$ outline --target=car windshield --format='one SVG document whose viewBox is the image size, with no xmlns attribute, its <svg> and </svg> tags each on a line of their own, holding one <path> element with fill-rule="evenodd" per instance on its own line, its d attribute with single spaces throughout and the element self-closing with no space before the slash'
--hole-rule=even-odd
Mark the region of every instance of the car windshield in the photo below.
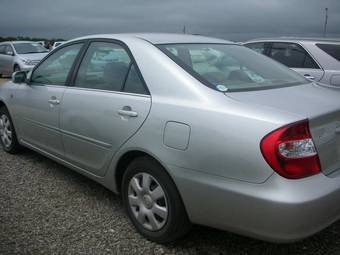
<svg viewBox="0 0 340 255">
<path fill-rule="evenodd" d="M 47 52 L 49 51 L 40 44 L 38 43 L 15 43 L 13 44 L 15 49 L 18 54 L 25 54 L 38 53 L 42 53 Z"/>
<path fill-rule="evenodd" d="M 243 46 L 231 44 L 162 44 L 157 46 L 167 55 L 188 72 L 206 85 L 216 90 L 224 92 L 257 90 L 290 86 L 305 84 L 310 82 L 300 75 L 281 64 L 265 56 Z"/>
</svg>

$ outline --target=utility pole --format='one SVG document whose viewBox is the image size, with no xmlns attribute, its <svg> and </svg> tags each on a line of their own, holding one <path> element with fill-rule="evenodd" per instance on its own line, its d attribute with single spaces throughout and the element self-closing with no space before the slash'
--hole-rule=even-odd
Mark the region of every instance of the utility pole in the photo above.
<svg viewBox="0 0 340 255">
<path fill-rule="evenodd" d="M 186 34 L 186 26 L 184 24 L 183 31 L 182 29 L 183 34 Z"/>
<path fill-rule="evenodd" d="M 325 20 L 323 33 L 323 37 L 326 37 L 326 33 L 328 18 L 328 8 L 325 8 Z"/>
</svg>

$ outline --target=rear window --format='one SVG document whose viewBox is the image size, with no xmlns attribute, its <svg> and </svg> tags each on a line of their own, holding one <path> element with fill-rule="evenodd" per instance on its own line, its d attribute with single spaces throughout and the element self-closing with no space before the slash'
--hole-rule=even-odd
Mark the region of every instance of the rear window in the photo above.
<svg viewBox="0 0 340 255">
<path fill-rule="evenodd" d="M 179 65 L 204 84 L 213 89 L 223 92 L 258 90 L 305 84 L 309 82 L 306 79 L 283 65 L 274 61 L 267 57 L 243 46 L 230 44 L 163 44 L 158 46 L 161 50 Z"/>
<path fill-rule="evenodd" d="M 316 44 L 317 48 L 318 47 L 326 53 L 334 58 L 339 61 L 340 61 L 340 45 L 338 44 Z"/>
</svg>

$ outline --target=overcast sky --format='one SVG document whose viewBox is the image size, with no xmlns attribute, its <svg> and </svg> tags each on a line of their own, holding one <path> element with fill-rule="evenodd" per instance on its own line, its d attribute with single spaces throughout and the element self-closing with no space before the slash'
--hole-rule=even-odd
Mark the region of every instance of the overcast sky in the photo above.
<svg viewBox="0 0 340 255">
<path fill-rule="evenodd" d="M 340 37 L 340 0 L 92 0 L 0 0 L 0 36 L 20 35 L 31 36 L 41 36 L 51 38 L 60 37 L 68 39 L 82 35 L 103 33 L 142 32 L 181 32 L 185 24 L 188 33 L 202 34 L 234 40 L 244 40 L 258 37 L 271 36 L 293 36 L 297 35 L 308 36 L 322 36 L 325 11 L 325 7 L 329 7 L 329 17 L 327 31 L 328 37 Z"/>
</svg>

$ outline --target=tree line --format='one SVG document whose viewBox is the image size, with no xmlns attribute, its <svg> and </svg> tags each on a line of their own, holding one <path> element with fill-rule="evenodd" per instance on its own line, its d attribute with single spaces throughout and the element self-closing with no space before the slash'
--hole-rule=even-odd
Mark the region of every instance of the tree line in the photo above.
<svg viewBox="0 0 340 255">
<path fill-rule="evenodd" d="M 0 42 L 7 41 L 15 41 L 19 40 L 28 41 L 43 41 L 47 43 L 48 44 L 52 43 L 56 41 L 64 41 L 64 39 L 60 38 L 46 38 L 38 37 L 20 36 L 8 36 L 4 37 L 0 36 Z"/>
</svg>

